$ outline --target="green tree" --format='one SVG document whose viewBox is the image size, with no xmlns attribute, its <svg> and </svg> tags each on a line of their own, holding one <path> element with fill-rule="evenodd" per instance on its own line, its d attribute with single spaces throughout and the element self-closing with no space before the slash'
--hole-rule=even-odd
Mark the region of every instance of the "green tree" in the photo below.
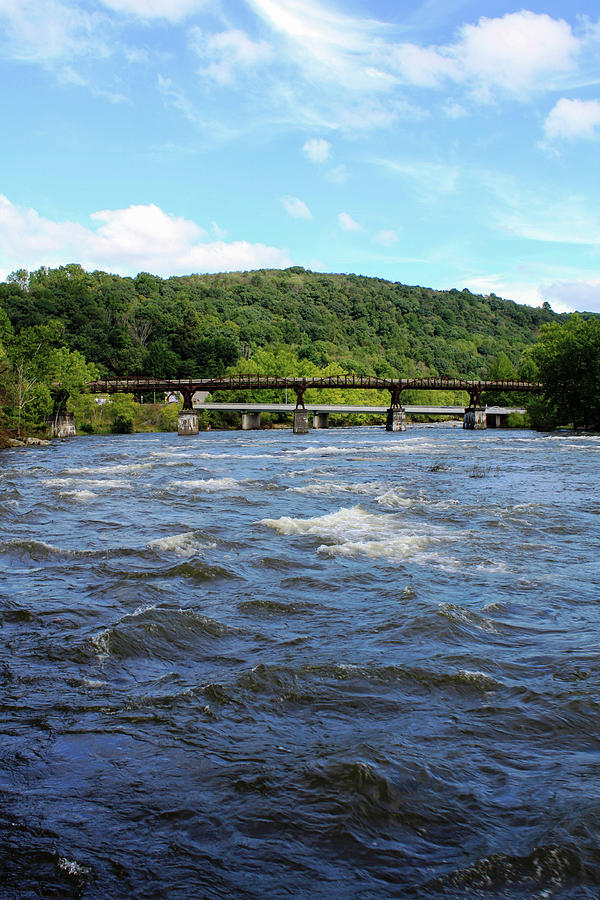
<svg viewBox="0 0 600 900">
<path fill-rule="evenodd" d="M 540 379 L 544 384 L 544 397 L 531 405 L 530 412 L 534 425 L 540 423 L 547 426 L 551 424 L 572 423 L 573 427 L 588 430 L 600 430 L 600 318 L 594 317 L 583 320 L 576 312 L 563 324 L 553 323 L 542 326 L 538 343 L 531 349 L 531 356 L 537 365 Z"/>
</svg>

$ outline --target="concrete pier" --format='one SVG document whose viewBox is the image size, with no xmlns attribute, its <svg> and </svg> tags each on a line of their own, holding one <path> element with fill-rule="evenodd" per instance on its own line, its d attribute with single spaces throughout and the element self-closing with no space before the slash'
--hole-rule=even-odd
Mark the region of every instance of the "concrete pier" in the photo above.
<svg viewBox="0 0 600 900">
<path fill-rule="evenodd" d="M 390 407 L 387 412 L 386 430 L 392 432 L 402 432 L 406 431 L 406 416 L 405 409 L 401 407 Z"/>
<path fill-rule="evenodd" d="M 302 408 L 295 408 L 293 416 L 293 434 L 305 434 L 309 432 L 308 417 L 308 413 L 306 409 Z"/>
<path fill-rule="evenodd" d="M 76 428 L 74 420 L 74 414 L 65 412 L 51 418 L 48 422 L 48 432 L 50 437 L 64 438 L 76 436 Z"/>
<path fill-rule="evenodd" d="M 324 429 L 328 428 L 329 418 L 329 412 L 315 412 L 313 415 L 313 428 L 318 429 Z"/>
<path fill-rule="evenodd" d="M 178 435 L 195 435 L 199 433 L 198 415 L 192 410 L 183 410 L 179 412 L 178 421 Z"/>
<path fill-rule="evenodd" d="M 242 430 L 259 430 L 261 426 L 260 421 L 260 412 L 242 412 Z"/>
<path fill-rule="evenodd" d="M 463 421 L 463 428 L 473 430 L 482 430 L 487 428 L 487 420 L 485 407 L 470 407 L 465 409 Z"/>
</svg>

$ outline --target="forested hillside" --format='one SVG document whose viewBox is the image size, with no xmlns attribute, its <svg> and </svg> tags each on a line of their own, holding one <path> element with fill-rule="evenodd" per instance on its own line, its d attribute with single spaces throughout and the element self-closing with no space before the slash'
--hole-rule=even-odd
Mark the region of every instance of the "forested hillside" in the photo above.
<svg viewBox="0 0 600 900">
<path fill-rule="evenodd" d="M 15 334 L 31 327 L 53 325 L 61 330 L 59 343 L 97 365 L 100 373 L 183 376 L 217 375 L 232 367 L 241 371 L 284 369 L 280 374 L 321 370 L 333 365 L 341 371 L 382 375 L 443 374 L 475 377 L 488 375 L 500 357 L 505 368 L 518 367 L 523 350 L 534 342 L 540 325 L 562 319 L 547 308 L 532 308 L 490 295 L 485 297 L 463 290 L 440 291 L 360 276 L 321 274 L 298 268 L 213 275 L 194 275 L 164 279 L 146 273 L 130 278 L 99 272 L 88 273 L 75 264 L 59 268 L 15 273 L 0 288 L 0 301 Z"/>
</svg>

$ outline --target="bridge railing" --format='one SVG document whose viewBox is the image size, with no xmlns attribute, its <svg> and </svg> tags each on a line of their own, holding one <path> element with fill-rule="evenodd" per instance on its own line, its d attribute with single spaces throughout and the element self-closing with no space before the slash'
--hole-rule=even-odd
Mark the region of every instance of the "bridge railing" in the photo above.
<svg viewBox="0 0 600 900">
<path fill-rule="evenodd" d="M 392 393 L 407 390 L 446 390 L 465 391 L 478 396 L 485 391 L 520 392 L 539 392 L 543 390 L 543 383 L 512 380 L 475 380 L 443 376 L 391 379 L 365 375 L 305 376 L 281 376 L 244 374 L 212 378 L 164 378 L 149 376 L 124 376 L 101 378 L 89 383 L 88 387 L 94 393 L 110 393 L 121 392 L 142 393 L 152 391 L 179 391 L 185 394 L 196 391 L 237 390 L 288 388 L 295 390 L 334 388 L 388 390 Z"/>
</svg>

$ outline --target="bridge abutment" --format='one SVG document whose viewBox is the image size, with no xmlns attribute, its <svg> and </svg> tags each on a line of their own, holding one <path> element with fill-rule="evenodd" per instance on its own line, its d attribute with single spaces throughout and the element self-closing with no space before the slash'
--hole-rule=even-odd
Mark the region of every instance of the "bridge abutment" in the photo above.
<svg viewBox="0 0 600 900">
<path fill-rule="evenodd" d="M 390 407 L 387 412 L 386 431 L 393 432 L 402 432 L 406 431 L 406 413 L 404 407 Z"/>
<path fill-rule="evenodd" d="M 463 421 L 463 428 L 471 430 L 482 430 L 487 428 L 487 420 L 485 407 L 470 407 L 465 409 Z"/>
<path fill-rule="evenodd" d="M 315 412 L 313 415 L 313 428 L 318 429 L 325 429 L 329 427 L 329 412 Z"/>
<path fill-rule="evenodd" d="M 242 430 L 260 430 L 261 425 L 260 412 L 242 412 Z"/>
<path fill-rule="evenodd" d="M 65 412 L 52 417 L 48 421 L 48 433 L 50 438 L 64 438 L 76 436 L 76 428 L 73 413 Z"/>
<path fill-rule="evenodd" d="M 189 435 L 195 435 L 199 433 L 198 415 L 192 410 L 184 409 L 179 412 L 178 421 L 178 434 L 186 436 Z"/>
</svg>

